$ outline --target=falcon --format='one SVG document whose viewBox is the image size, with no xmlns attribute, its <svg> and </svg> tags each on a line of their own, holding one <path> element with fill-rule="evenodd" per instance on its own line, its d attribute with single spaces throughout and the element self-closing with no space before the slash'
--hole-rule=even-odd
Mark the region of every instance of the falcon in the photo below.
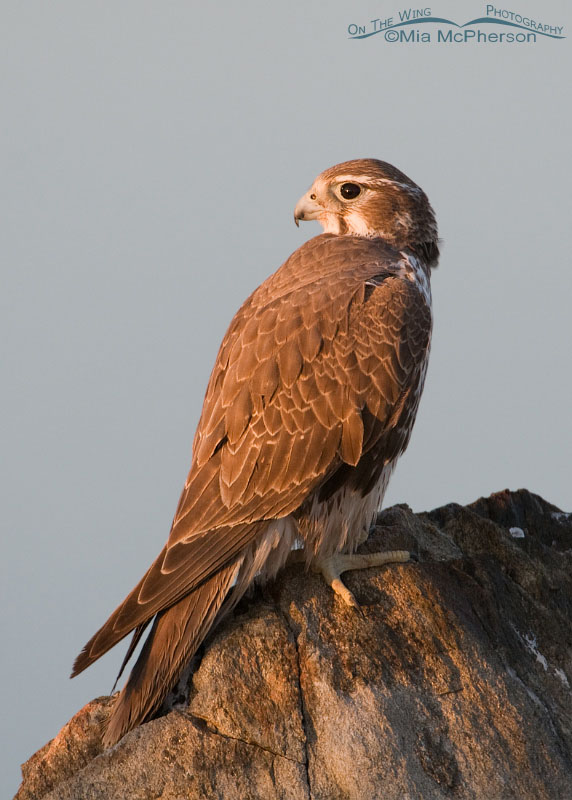
<svg viewBox="0 0 572 800">
<path fill-rule="evenodd" d="M 430 273 L 439 257 L 436 220 L 425 192 L 402 172 L 384 161 L 360 158 L 324 170 L 295 206 L 294 221 L 319 220 L 325 232 L 305 243 L 246 300 L 233 319 L 221 345 L 208 385 L 193 445 L 192 463 L 165 546 L 147 572 L 75 659 L 72 677 L 83 671 L 129 633 L 134 632 L 121 672 L 149 624 L 151 629 L 126 684 L 116 698 L 102 738 L 108 747 L 154 714 L 209 631 L 230 611 L 254 581 L 270 581 L 293 555 L 303 559 L 349 605 L 360 608 L 340 577 L 344 571 L 409 560 L 409 552 L 398 551 L 360 555 L 354 551 L 367 538 L 398 457 L 408 445 L 425 378 L 432 328 Z"/>
</svg>

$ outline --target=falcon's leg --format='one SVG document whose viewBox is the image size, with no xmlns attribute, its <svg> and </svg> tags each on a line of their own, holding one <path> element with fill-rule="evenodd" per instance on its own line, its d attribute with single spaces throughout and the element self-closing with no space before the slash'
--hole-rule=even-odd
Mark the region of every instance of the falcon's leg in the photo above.
<svg viewBox="0 0 572 800">
<path fill-rule="evenodd" d="M 410 560 L 410 552 L 400 550 L 363 554 L 347 554 L 337 553 L 327 558 L 315 561 L 312 566 L 314 572 L 320 572 L 329 586 L 343 599 L 345 603 L 361 611 L 360 607 L 352 592 L 345 586 L 340 577 L 343 572 L 351 570 L 362 569 L 379 566 L 389 563 L 403 563 Z"/>
<path fill-rule="evenodd" d="M 377 527 L 375 523 L 374 523 L 368 528 L 364 526 L 361 532 L 357 538 L 356 544 L 356 548 L 358 547 L 366 541 L 372 533 L 374 533 Z"/>
</svg>

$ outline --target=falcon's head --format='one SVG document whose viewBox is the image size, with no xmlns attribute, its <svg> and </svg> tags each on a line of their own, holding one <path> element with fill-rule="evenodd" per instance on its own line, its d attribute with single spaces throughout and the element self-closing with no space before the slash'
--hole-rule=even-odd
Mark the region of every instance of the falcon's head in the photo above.
<svg viewBox="0 0 572 800">
<path fill-rule="evenodd" d="M 294 214 L 294 221 L 318 219 L 326 233 L 374 238 L 379 237 L 398 250 L 407 247 L 423 255 L 429 264 L 435 264 L 438 256 L 437 226 L 433 210 L 423 190 L 397 168 L 385 162 L 374 159 L 359 159 L 342 163 L 326 170 L 318 176 L 308 191 L 297 203 Z"/>
</svg>

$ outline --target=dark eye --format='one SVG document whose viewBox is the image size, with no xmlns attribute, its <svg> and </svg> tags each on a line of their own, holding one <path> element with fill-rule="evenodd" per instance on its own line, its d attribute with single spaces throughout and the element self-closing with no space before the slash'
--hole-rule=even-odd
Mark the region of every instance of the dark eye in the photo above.
<svg viewBox="0 0 572 800">
<path fill-rule="evenodd" d="M 340 188 L 340 192 L 341 196 L 345 199 L 353 199 L 357 197 L 361 192 L 361 187 L 354 183 L 343 183 Z"/>
</svg>

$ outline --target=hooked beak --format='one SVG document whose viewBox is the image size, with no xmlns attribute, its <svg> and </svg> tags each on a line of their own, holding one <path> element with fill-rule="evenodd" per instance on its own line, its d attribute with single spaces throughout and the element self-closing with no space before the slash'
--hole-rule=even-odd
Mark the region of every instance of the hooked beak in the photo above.
<svg viewBox="0 0 572 800">
<path fill-rule="evenodd" d="M 296 205 L 294 213 L 294 220 L 296 225 L 299 226 L 299 221 L 304 220 L 302 221 L 317 219 L 323 214 L 325 209 L 319 204 L 315 198 L 315 194 L 309 189 L 308 192 L 302 196 Z"/>
</svg>

